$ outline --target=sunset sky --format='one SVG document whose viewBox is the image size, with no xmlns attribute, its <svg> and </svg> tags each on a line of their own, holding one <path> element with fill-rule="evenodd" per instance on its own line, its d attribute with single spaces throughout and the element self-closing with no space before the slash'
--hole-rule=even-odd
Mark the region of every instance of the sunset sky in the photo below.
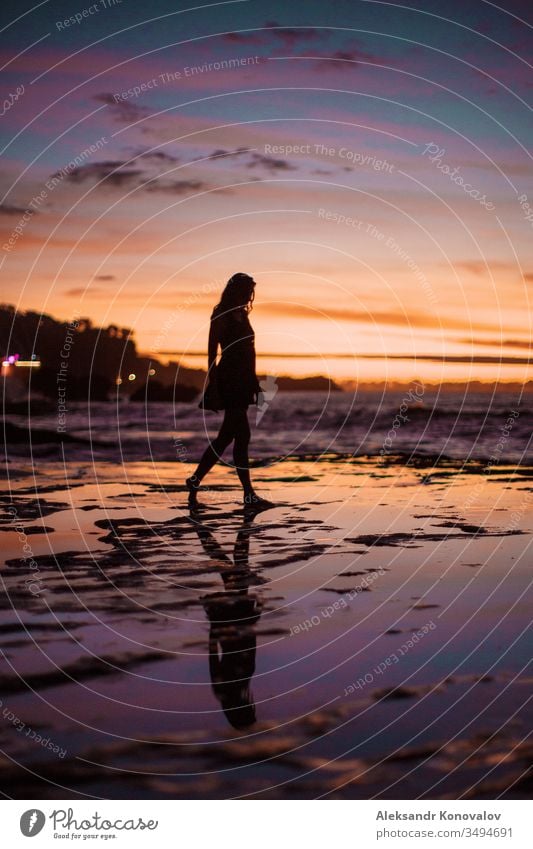
<svg viewBox="0 0 533 849">
<path fill-rule="evenodd" d="M 133 327 L 139 350 L 166 358 L 184 352 L 187 365 L 205 365 L 209 314 L 226 279 L 238 270 L 254 275 L 258 285 L 252 317 L 261 371 L 358 379 L 530 379 L 533 209 L 531 154 L 531 4 L 510 0 L 503 11 L 489 2 L 419 2 L 420 11 L 401 3 L 349 0 L 333 3 L 242 0 L 203 5 L 188 12 L 185 1 L 49 0 L 30 12 L 31 3 L 9 0 L 2 5 L 1 207 L 2 301 L 61 317 L 88 316 L 96 323 Z"/>
</svg>

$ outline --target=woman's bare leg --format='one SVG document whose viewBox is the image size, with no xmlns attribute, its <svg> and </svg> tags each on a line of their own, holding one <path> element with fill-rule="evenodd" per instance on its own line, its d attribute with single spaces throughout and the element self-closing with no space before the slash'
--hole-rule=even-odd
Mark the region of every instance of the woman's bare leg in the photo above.
<svg viewBox="0 0 533 849">
<path fill-rule="evenodd" d="M 250 428 L 248 420 L 246 408 L 235 410 L 233 419 L 235 436 L 233 454 L 234 464 L 240 481 L 244 491 L 244 497 L 251 497 L 254 493 L 250 478 L 248 449 L 250 440 Z"/>
<path fill-rule="evenodd" d="M 186 485 L 189 491 L 189 502 L 195 504 L 197 497 L 197 492 L 203 479 L 221 457 L 226 448 L 234 441 L 233 457 L 234 463 L 243 491 L 243 500 L 246 505 L 259 507 L 269 505 L 269 502 L 259 496 L 255 492 L 250 478 L 248 450 L 250 439 L 250 429 L 246 408 L 227 409 L 218 435 L 205 451 L 194 474 L 186 480 Z"/>
<path fill-rule="evenodd" d="M 186 485 L 189 490 L 189 494 L 190 500 L 196 500 L 196 493 L 203 479 L 218 461 L 234 438 L 234 425 L 232 415 L 232 411 L 226 410 L 224 418 L 217 437 L 207 447 L 193 475 L 186 480 Z"/>
<path fill-rule="evenodd" d="M 272 503 L 260 497 L 255 491 L 251 482 L 249 468 L 249 460 L 248 451 L 250 439 L 250 430 L 246 408 L 235 410 L 234 425 L 235 439 L 234 443 L 233 456 L 234 462 L 243 490 L 243 500 L 246 507 L 261 509 L 272 505 Z"/>
</svg>

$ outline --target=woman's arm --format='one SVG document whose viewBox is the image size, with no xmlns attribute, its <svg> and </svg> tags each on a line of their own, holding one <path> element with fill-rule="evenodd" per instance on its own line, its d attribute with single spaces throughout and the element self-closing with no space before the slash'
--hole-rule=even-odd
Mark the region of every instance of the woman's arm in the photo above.
<svg viewBox="0 0 533 849">
<path fill-rule="evenodd" d="M 208 344 L 208 374 L 210 378 L 214 373 L 214 367 L 216 364 L 216 360 L 219 342 L 218 335 L 217 321 L 211 320 Z"/>
</svg>

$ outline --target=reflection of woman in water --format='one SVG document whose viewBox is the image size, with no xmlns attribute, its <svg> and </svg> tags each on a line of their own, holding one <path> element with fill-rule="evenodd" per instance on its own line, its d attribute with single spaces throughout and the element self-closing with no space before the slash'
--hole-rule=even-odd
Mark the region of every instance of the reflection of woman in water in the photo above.
<svg viewBox="0 0 533 849">
<path fill-rule="evenodd" d="M 248 317 L 254 299 L 255 281 L 248 275 L 239 272 L 230 278 L 211 317 L 208 350 L 208 384 L 199 407 L 215 411 L 224 410 L 224 418 L 217 437 L 207 447 L 194 474 L 186 480 L 190 503 L 196 503 L 198 489 L 202 480 L 220 458 L 227 447 L 233 442 L 233 460 L 244 492 L 243 497 L 245 505 L 262 507 L 270 504 L 255 493 L 250 479 L 248 453 L 250 430 L 247 414 L 247 406 L 257 403 L 260 388 L 255 369 L 254 333 Z M 218 366 L 216 362 L 219 345 L 222 353 Z"/>
<path fill-rule="evenodd" d="M 256 641 L 254 627 L 261 614 L 262 602 L 255 594 L 249 594 L 249 588 L 255 577 L 248 564 L 250 525 L 245 525 L 239 532 L 234 546 L 233 563 L 216 541 L 213 535 L 205 525 L 195 523 L 195 529 L 208 556 L 219 563 L 219 568 L 224 584 L 224 591 L 211 594 L 203 598 L 203 605 L 210 622 L 209 643 L 209 666 L 213 692 L 220 703 L 228 721 L 234 728 L 246 728 L 256 722 L 255 707 L 250 689 L 250 681 L 255 671 Z"/>
</svg>

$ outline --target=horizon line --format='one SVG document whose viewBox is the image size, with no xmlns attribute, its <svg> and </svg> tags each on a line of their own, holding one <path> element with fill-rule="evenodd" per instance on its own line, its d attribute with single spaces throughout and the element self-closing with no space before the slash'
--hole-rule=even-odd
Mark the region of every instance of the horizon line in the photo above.
<svg viewBox="0 0 533 849">
<path fill-rule="evenodd" d="M 416 355 L 408 354 L 367 354 L 359 353 L 355 354 L 341 353 L 337 354 L 331 353 L 321 354 L 305 353 L 301 354 L 295 353 L 262 353 L 256 352 L 257 359 L 275 358 L 292 359 L 349 359 L 390 360 L 405 360 L 415 362 L 425 361 L 458 364 L 488 364 L 511 365 L 533 365 L 533 358 L 523 357 L 480 355 L 474 355 L 470 357 L 463 355 L 447 355 L 425 354 Z M 191 357 L 207 357 L 207 351 L 198 352 L 161 351 L 151 354 L 152 357 L 173 356 L 184 358 Z M 150 357 L 150 355 L 139 352 L 140 356 Z"/>
</svg>

